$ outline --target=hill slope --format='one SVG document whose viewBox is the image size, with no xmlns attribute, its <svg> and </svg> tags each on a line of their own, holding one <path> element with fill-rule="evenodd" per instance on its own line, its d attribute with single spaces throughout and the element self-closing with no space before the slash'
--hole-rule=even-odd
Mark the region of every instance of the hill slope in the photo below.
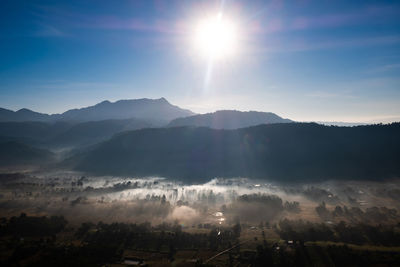
<svg viewBox="0 0 400 267">
<path fill-rule="evenodd" d="M 77 123 L 63 122 L 49 123 L 39 122 L 0 122 L 0 140 L 12 140 L 36 146 L 51 148 L 58 148 L 90 145 L 108 139 L 113 135 L 120 132 L 130 130 L 134 130 L 143 128 L 152 127 L 152 124 L 142 120 L 134 119 L 128 119 L 126 120 L 109 120 Z"/>
<path fill-rule="evenodd" d="M 3 140 L 7 139 L 12 140 L 18 141 L 32 145 L 43 145 L 47 143 L 47 141 L 70 128 L 73 125 L 65 122 L 49 123 L 33 121 L 29 121 L 27 122 L 0 122 L 0 139 Z"/>
<path fill-rule="evenodd" d="M 95 121 L 78 123 L 73 125 L 64 131 L 52 137 L 48 142 L 51 145 L 60 147 L 67 146 L 82 146 L 91 145 L 107 139 L 111 137 L 115 134 L 125 131 L 152 127 L 152 124 L 146 121 L 137 119 L 127 119 L 125 120 L 113 120 Z"/>
<path fill-rule="evenodd" d="M 400 175 L 400 124 L 351 127 L 331 127 L 310 123 L 287 123 L 279 124 L 263 125 L 235 130 L 218 130 L 207 128 L 180 127 L 157 129 L 146 129 L 123 133 L 97 146 L 93 149 L 69 159 L 68 164 L 74 165 L 75 169 L 100 174 L 125 175 L 156 175 L 184 179 L 188 181 L 204 180 L 215 177 L 249 177 L 273 179 L 283 181 L 297 181 L 325 179 L 383 179 Z"/>
<path fill-rule="evenodd" d="M 258 125 L 262 124 L 281 123 L 287 123 L 293 121 L 286 119 L 284 119 L 273 113 L 267 112 L 256 112 L 254 111 L 244 112 L 233 110 L 222 110 L 214 113 L 202 114 L 183 118 L 179 118 L 174 120 L 169 123 L 168 127 L 186 126 L 209 127 L 215 129 L 235 129 Z"/>
<path fill-rule="evenodd" d="M 20 165 L 43 164 L 47 163 L 53 160 L 54 154 L 46 150 L 42 149 L 35 148 L 21 143 L 11 141 L 9 142 L 0 142 L 0 167 L 18 166 Z"/>
</svg>

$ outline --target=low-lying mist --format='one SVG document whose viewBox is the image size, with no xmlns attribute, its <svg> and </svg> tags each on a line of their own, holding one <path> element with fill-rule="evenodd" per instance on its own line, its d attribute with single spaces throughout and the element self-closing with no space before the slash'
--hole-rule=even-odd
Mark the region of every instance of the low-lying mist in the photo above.
<svg viewBox="0 0 400 267">
<path fill-rule="evenodd" d="M 372 224 L 381 223 L 391 223 L 400 221 L 397 212 L 399 206 L 400 181 L 396 180 L 384 183 L 372 182 L 337 182 L 333 181 L 313 184 L 287 184 L 269 183 L 243 178 L 215 178 L 204 184 L 190 185 L 158 177 L 135 178 L 129 177 L 100 177 L 88 176 L 75 172 L 53 172 L 55 173 L 1 174 L 0 189 L 0 210 L 3 217 L 11 217 L 23 212 L 29 215 L 41 216 L 62 215 L 70 222 L 78 224 L 86 221 L 99 222 L 126 222 L 135 223 L 150 222 L 155 225 L 165 222 L 178 223 L 185 227 L 208 227 L 212 225 L 230 225 L 239 222 L 251 225 L 272 224 L 285 218 L 328 223 L 343 221 L 350 223 L 367 222 Z"/>
</svg>

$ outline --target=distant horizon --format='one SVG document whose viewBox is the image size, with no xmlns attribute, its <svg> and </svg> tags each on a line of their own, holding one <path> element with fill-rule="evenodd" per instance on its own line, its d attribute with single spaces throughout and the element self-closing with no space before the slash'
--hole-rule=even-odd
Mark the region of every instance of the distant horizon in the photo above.
<svg viewBox="0 0 400 267">
<path fill-rule="evenodd" d="M 251 109 L 247 110 L 233 109 L 235 108 L 229 109 L 218 109 L 206 112 L 197 112 L 189 108 L 175 104 L 165 97 L 154 98 L 142 97 L 143 98 L 121 99 L 113 100 L 105 99 L 95 103 L 82 106 L 79 107 L 77 106 L 64 110 L 55 113 L 37 110 L 27 107 L 23 107 L 14 109 L 1 106 L 0 107 L 1 108 L 9 110 L 15 112 L 26 109 L 31 111 L 49 115 L 54 115 L 61 114 L 67 111 L 75 109 L 80 109 L 89 107 L 94 106 L 103 102 L 107 102 L 114 103 L 121 101 L 140 100 L 159 100 L 164 99 L 172 105 L 177 106 L 180 108 L 191 111 L 195 113 L 195 115 L 199 115 L 211 113 L 214 113 L 218 111 L 229 111 L 252 112 L 267 112 L 274 113 L 279 116 L 285 119 L 289 119 L 298 122 L 314 122 L 318 123 L 347 124 L 369 124 L 382 123 L 386 124 L 387 123 L 400 122 L 400 116 L 391 120 L 381 121 L 377 120 L 363 121 L 351 121 L 339 120 L 341 121 L 333 120 L 298 120 L 283 116 L 283 115 L 276 112 L 272 110 L 255 110 Z"/>
</svg>

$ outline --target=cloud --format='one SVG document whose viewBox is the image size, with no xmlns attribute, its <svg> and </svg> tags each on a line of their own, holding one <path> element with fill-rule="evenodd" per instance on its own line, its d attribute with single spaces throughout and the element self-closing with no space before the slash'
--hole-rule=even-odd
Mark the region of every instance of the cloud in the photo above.
<svg viewBox="0 0 400 267">
<path fill-rule="evenodd" d="M 120 84 L 113 83 L 99 82 L 94 82 L 76 81 L 54 80 L 52 81 L 46 81 L 35 83 L 30 86 L 32 86 L 36 88 L 47 89 L 53 89 L 62 90 L 75 91 L 105 89 L 112 89 L 119 88 Z"/>
<path fill-rule="evenodd" d="M 184 24 L 175 21 L 160 19 L 154 19 L 135 17 L 123 17 L 107 14 L 88 14 L 80 12 L 76 12 L 51 6 L 39 6 L 34 14 L 41 20 L 47 23 L 59 25 L 63 25 L 67 27 L 94 29 L 117 30 L 127 30 L 148 32 L 167 33 L 169 34 L 181 32 Z"/>
<path fill-rule="evenodd" d="M 364 37 L 341 39 L 317 40 L 293 39 L 289 41 L 287 40 L 271 39 L 267 45 L 263 47 L 255 48 L 255 51 L 259 53 L 272 52 L 298 52 L 320 50 L 343 48 L 364 47 L 372 46 L 376 46 L 395 45 L 400 43 L 400 35 L 389 35 L 385 36 L 380 36 Z"/>
<path fill-rule="evenodd" d="M 378 73 L 391 71 L 400 69 L 400 63 L 395 63 L 397 64 L 388 64 L 381 66 L 376 67 L 369 70 L 368 73 Z"/>
<path fill-rule="evenodd" d="M 117 29 L 137 31 L 151 32 L 164 33 L 179 33 L 180 31 L 178 25 L 166 20 L 146 20 L 138 18 L 130 18 L 124 19 L 113 16 L 95 16 L 97 17 L 92 17 L 78 26 L 82 26 L 90 28 L 94 28 L 109 29 L 113 30 Z"/>
<path fill-rule="evenodd" d="M 400 9 L 396 6 L 369 6 L 362 9 L 357 10 L 353 12 L 343 13 L 328 14 L 319 16 L 308 16 L 310 17 L 301 16 L 295 17 L 290 24 L 289 29 L 294 30 L 302 30 L 316 28 L 326 28 L 339 27 L 358 24 L 363 23 L 375 23 L 376 21 L 380 22 L 384 19 L 391 16 L 396 16 L 400 14 Z"/>
<path fill-rule="evenodd" d="M 332 98 L 355 98 L 357 97 L 348 93 L 350 92 L 341 92 L 343 93 L 335 92 L 319 91 L 315 91 L 308 94 L 307 95 L 308 97 L 319 98 L 323 98 L 327 99 Z"/>
<path fill-rule="evenodd" d="M 55 27 L 50 25 L 40 24 L 37 30 L 33 33 L 33 36 L 40 37 L 65 37 L 69 35 Z"/>
<path fill-rule="evenodd" d="M 379 5 L 371 6 L 371 5 L 347 12 L 334 13 L 319 15 L 299 15 L 297 12 L 284 19 L 286 17 L 281 14 L 277 14 L 275 10 L 262 9 L 259 14 L 268 12 L 268 16 L 261 20 L 255 19 L 253 15 L 248 30 L 255 34 L 268 34 L 276 32 L 281 32 L 300 31 L 318 29 L 325 29 L 343 27 L 364 24 L 381 24 L 391 19 L 396 19 L 400 14 L 400 5 Z"/>
</svg>

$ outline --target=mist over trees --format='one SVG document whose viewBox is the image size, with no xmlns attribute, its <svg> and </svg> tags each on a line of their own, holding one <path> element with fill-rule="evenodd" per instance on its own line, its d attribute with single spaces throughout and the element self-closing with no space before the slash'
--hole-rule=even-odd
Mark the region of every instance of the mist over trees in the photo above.
<svg viewBox="0 0 400 267">
<path fill-rule="evenodd" d="M 88 176 L 72 172 L 30 173 L 0 174 L 0 213 L 7 215 L 0 219 L 0 248 L 5 252 L 0 255 L 0 263 L 5 266 L 25 265 L 55 266 L 122 264 L 132 261 L 150 265 L 155 264 L 209 265 L 228 266 L 238 264 L 254 266 L 309 266 L 316 263 L 328 267 L 329 263 L 342 264 L 395 263 L 399 242 L 399 224 L 398 203 L 381 192 L 397 192 L 400 185 L 395 180 L 388 184 L 369 181 L 336 181 L 308 184 L 281 184 L 243 178 L 215 179 L 207 183 L 190 185 L 157 177 L 133 178 Z M 326 203 L 323 199 L 335 199 Z"/>
</svg>

